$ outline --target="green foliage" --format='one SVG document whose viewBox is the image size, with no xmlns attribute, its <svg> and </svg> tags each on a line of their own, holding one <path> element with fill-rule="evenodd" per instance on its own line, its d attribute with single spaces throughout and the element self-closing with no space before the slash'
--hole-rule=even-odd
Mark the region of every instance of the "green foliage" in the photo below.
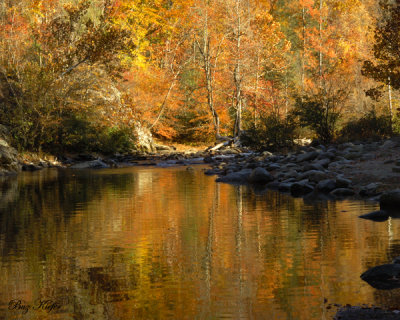
<svg viewBox="0 0 400 320">
<path fill-rule="evenodd" d="M 284 119 L 276 115 L 272 114 L 271 115 L 263 116 L 257 123 L 257 125 L 251 124 L 241 135 L 240 139 L 243 145 L 247 146 L 255 150 L 260 150 L 258 151 L 266 150 L 275 151 L 280 149 L 293 147 L 295 138 L 297 137 L 297 127 L 292 116 Z"/>
<path fill-rule="evenodd" d="M 45 149 L 73 152 L 98 152 L 106 154 L 110 154 L 120 152 L 128 152 L 134 148 L 134 136 L 128 127 L 114 127 L 100 126 L 79 115 L 74 115 L 69 118 L 63 120 L 57 136 L 42 147 Z"/>
<path fill-rule="evenodd" d="M 340 140 L 348 141 L 361 140 L 372 140 L 379 139 L 387 137 L 391 135 L 391 125 L 390 116 L 383 115 L 379 116 L 376 114 L 375 110 L 372 110 L 359 119 L 347 122 L 340 132 Z"/>
<path fill-rule="evenodd" d="M 337 92 L 337 95 L 325 95 L 321 93 L 309 96 L 297 97 L 295 107 L 293 114 L 299 118 L 300 125 L 310 127 L 321 141 L 325 143 L 329 143 L 334 139 L 340 114 L 338 105 L 341 100 L 340 92 Z"/>
</svg>

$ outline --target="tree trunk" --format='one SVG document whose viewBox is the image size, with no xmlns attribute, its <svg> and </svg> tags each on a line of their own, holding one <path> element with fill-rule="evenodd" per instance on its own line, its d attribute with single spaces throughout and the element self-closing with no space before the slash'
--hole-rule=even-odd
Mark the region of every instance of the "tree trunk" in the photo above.
<svg viewBox="0 0 400 320">
<path fill-rule="evenodd" d="M 241 19 L 240 4 L 241 0 L 236 0 L 236 14 L 237 18 L 236 35 L 236 60 L 234 72 L 235 93 L 235 101 L 236 115 L 234 132 L 234 136 L 237 137 L 239 136 L 242 128 L 241 120 L 242 112 L 242 94 L 241 81 L 242 83 L 241 74 L 241 34 L 242 30 Z"/>
</svg>

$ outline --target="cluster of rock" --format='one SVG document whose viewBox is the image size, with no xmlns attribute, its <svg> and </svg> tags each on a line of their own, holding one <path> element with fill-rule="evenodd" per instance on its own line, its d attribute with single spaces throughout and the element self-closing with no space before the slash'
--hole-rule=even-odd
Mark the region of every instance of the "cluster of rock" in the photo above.
<svg viewBox="0 0 400 320">
<path fill-rule="evenodd" d="M 355 159 L 368 159 L 374 156 L 367 151 L 379 149 L 379 144 L 358 144 L 346 143 L 341 145 L 327 147 L 320 145 L 313 147 L 302 147 L 296 152 L 284 155 L 267 152 L 260 154 L 240 154 L 230 158 L 218 156 L 213 157 L 207 160 L 212 164 L 212 169 L 205 171 L 210 175 L 214 174 L 218 175 L 217 181 L 222 182 L 242 184 L 261 184 L 268 188 L 290 193 L 294 196 L 303 196 L 313 193 L 325 194 L 335 197 L 353 196 L 357 193 L 362 196 L 369 197 L 378 195 L 379 184 L 373 183 L 361 187 L 355 185 L 340 172 L 341 168 L 351 165 Z"/>
</svg>

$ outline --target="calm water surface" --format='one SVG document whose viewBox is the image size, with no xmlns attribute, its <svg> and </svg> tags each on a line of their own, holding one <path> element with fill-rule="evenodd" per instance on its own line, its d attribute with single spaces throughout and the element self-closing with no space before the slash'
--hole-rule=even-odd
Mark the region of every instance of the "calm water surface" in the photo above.
<svg viewBox="0 0 400 320">
<path fill-rule="evenodd" d="M 391 220 L 380 223 L 361 220 L 357 216 L 375 209 L 377 204 L 356 201 L 316 202 L 297 199 L 271 191 L 257 194 L 248 187 L 214 183 L 215 177 L 204 176 L 201 166 L 188 171 L 184 168 L 136 168 L 92 171 L 64 171 L 50 170 L 25 174 L 3 180 L 0 204 L 0 280 L 0 319 L 308 319 L 330 319 L 335 312 L 327 304 L 372 304 L 384 307 L 400 307 L 400 290 L 384 291 L 373 289 L 359 278 L 360 274 L 371 266 L 387 262 L 400 254 L 400 220 Z"/>
</svg>

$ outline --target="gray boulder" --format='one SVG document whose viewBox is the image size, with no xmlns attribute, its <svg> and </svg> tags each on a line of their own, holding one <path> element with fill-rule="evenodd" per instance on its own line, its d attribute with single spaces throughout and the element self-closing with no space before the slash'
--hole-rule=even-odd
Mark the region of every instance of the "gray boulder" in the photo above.
<svg viewBox="0 0 400 320">
<path fill-rule="evenodd" d="M 311 170 L 303 173 L 299 176 L 299 179 L 303 180 L 304 179 L 309 179 L 309 180 L 317 183 L 320 181 L 328 178 L 328 175 L 324 172 L 315 170 Z"/>
<path fill-rule="evenodd" d="M 343 178 L 344 177 L 337 177 L 336 180 L 336 186 L 339 188 L 348 188 L 351 183 L 351 180 Z"/>
<path fill-rule="evenodd" d="M 250 169 L 244 169 L 242 170 L 237 172 L 233 172 L 226 175 L 227 176 L 220 177 L 216 179 L 217 182 L 236 183 L 247 183 L 252 172 L 252 170 Z"/>
<path fill-rule="evenodd" d="M 311 161 L 317 158 L 319 154 L 319 153 L 315 151 L 311 151 L 311 152 L 304 153 L 297 156 L 296 161 L 297 162 Z"/>
<path fill-rule="evenodd" d="M 360 188 L 359 194 L 364 197 L 372 197 L 377 195 L 380 193 L 379 188 L 382 185 L 379 183 L 371 183 L 367 185 Z"/>
</svg>

